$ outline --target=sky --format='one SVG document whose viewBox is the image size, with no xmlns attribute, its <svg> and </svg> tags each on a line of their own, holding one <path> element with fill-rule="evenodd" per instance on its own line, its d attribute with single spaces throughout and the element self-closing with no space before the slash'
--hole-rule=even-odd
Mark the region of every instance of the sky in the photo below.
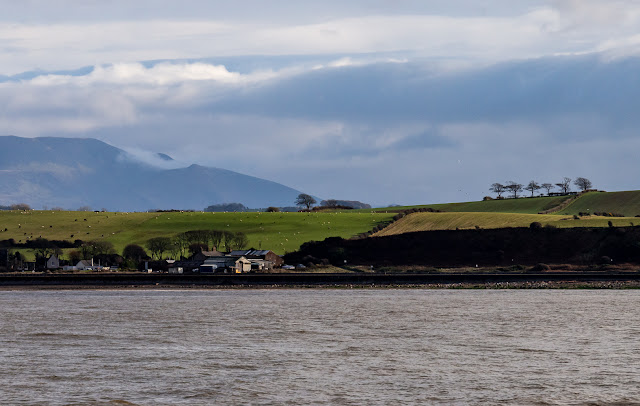
<svg viewBox="0 0 640 406">
<path fill-rule="evenodd" d="M 640 91 L 640 1 L 599 0 L 515 1 L 500 0 L 420 1 L 403 0 L 299 1 L 112 0 L 26 0 L 20 1 L 0 0 L 0 135 L 97 138 L 155 164 L 152 153 L 163 152 L 175 158 L 174 166 L 196 163 L 231 170 L 279 182 L 318 197 L 362 201 L 376 206 L 481 200 L 493 182 L 558 182 L 564 177 L 587 177 L 603 191 L 640 189 L 636 175 L 640 121 L 635 108 Z"/>
</svg>

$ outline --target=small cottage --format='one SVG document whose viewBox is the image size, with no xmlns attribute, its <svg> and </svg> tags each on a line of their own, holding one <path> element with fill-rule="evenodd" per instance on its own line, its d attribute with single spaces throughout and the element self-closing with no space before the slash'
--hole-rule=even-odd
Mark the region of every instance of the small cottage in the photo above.
<svg viewBox="0 0 640 406">
<path fill-rule="evenodd" d="M 47 269 L 56 269 L 60 268 L 60 262 L 56 255 L 55 254 L 53 255 L 47 259 L 46 266 Z"/>
</svg>

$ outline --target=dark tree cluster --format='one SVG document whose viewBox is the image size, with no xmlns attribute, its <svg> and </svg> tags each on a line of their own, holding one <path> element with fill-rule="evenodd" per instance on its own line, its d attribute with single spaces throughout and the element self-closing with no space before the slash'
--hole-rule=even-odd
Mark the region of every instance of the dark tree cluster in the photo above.
<svg viewBox="0 0 640 406">
<path fill-rule="evenodd" d="M 249 209 L 240 203 L 223 203 L 221 204 L 217 204 L 211 205 L 204 209 L 205 212 L 245 212 Z"/>
<path fill-rule="evenodd" d="M 554 228 L 533 224 L 528 228 L 514 228 L 467 230 L 444 230 L 417 232 L 370 238 L 345 240 L 339 237 L 331 237 L 321 241 L 312 241 L 302 244 L 299 251 L 286 254 L 284 259 L 288 263 L 299 263 L 306 257 L 327 258 L 337 265 L 346 260 L 353 265 L 401 265 L 426 264 L 436 267 L 465 267 L 477 264 L 484 266 L 511 266 L 515 264 L 533 266 L 539 263 L 574 264 L 598 264 L 605 255 L 614 263 L 640 263 L 640 227 L 577 228 Z M 342 255 L 333 262 L 336 251 Z"/>
<path fill-rule="evenodd" d="M 330 199 L 322 200 L 320 203 L 321 206 L 329 208 L 336 208 L 365 209 L 370 209 L 371 205 L 358 201 L 344 200 Z"/>
<path fill-rule="evenodd" d="M 4 211 L 9 210 L 11 210 L 28 211 L 33 209 L 27 204 L 25 203 L 17 203 L 19 204 L 7 205 L 0 205 L 0 210 Z"/>
</svg>

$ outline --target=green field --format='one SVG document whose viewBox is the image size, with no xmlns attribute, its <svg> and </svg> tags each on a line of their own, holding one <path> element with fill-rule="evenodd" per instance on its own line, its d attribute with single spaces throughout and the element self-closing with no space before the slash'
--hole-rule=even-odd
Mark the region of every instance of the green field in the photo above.
<svg viewBox="0 0 640 406">
<path fill-rule="evenodd" d="M 321 240 L 333 236 L 348 238 L 354 235 L 368 231 L 380 223 L 388 222 L 394 214 L 337 212 L 287 213 L 205 213 L 201 212 L 189 213 L 106 213 L 58 211 L 31 211 L 27 212 L 9 211 L 1 211 L 0 216 L 0 240 L 13 238 L 17 242 L 24 242 L 28 239 L 41 237 L 51 240 L 72 240 L 79 239 L 85 241 L 103 239 L 113 243 L 118 253 L 128 244 L 138 244 L 143 246 L 148 239 L 160 236 L 172 236 L 188 230 L 211 229 L 246 233 L 249 239 L 249 247 L 270 249 L 279 254 L 297 250 L 302 243 L 312 240 Z"/>
<path fill-rule="evenodd" d="M 564 209 L 558 214 L 577 214 L 580 212 L 587 212 L 591 213 L 598 212 L 603 212 L 623 214 L 629 217 L 640 215 L 640 191 L 622 191 L 620 192 L 591 192 L 583 195 Z"/>
<path fill-rule="evenodd" d="M 358 211 L 369 212 L 397 212 L 414 208 L 431 208 L 449 212 L 471 212 L 535 214 L 553 208 L 563 202 L 568 197 L 560 196 L 545 197 L 510 199 L 453 203 L 378 208 Z M 640 191 L 623 191 L 621 192 L 590 192 L 581 196 L 562 210 L 552 214 L 559 215 L 572 215 L 582 212 L 587 213 L 602 212 L 623 214 L 628 217 L 633 217 L 640 214 Z"/>
<path fill-rule="evenodd" d="M 447 213 L 413 213 L 401 219 L 375 234 L 375 236 L 381 236 L 399 234 L 418 231 L 468 229 L 473 229 L 477 226 L 483 228 L 527 227 L 533 222 L 540 222 L 543 226 L 552 225 L 559 228 L 566 227 L 607 227 L 610 220 L 614 226 L 621 226 L 640 225 L 640 218 L 616 218 L 593 216 L 583 217 L 577 220 L 572 216 L 527 214 L 507 213 L 476 213 L 466 212 L 457 213 L 449 212 Z"/>
<path fill-rule="evenodd" d="M 378 225 L 388 223 L 395 214 L 405 209 L 427 207 L 444 211 L 441 213 L 414 213 L 403 218 L 375 235 L 387 235 L 415 231 L 476 228 L 527 227 L 534 221 L 559 227 L 607 227 L 610 220 L 616 226 L 640 225 L 640 218 L 631 217 L 640 214 L 640 191 L 622 192 L 592 192 L 581 196 L 560 212 L 546 215 L 536 214 L 558 205 L 568 197 L 543 197 L 397 207 L 377 209 L 302 213 L 207 213 L 203 212 L 165 213 L 116 213 L 32 211 L 27 212 L 9 211 L 0 211 L 0 240 L 13 239 L 18 242 L 41 237 L 51 240 L 88 240 L 104 239 L 113 243 L 118 253 L 128 244 L 138 244 L 143 246 L 151 238 L 161 236 L 174 236 L 184 231 L 202 229 L 213 229 L 236 232 L 240 231 L 247 234 L 250 247 L 268 249 L 280 254 L 297 250 L 303 242 L 335 236 L 347 238 L 367 231 Z M 625 218 L 589 216 L 576 220 L 572 216 L 580 212 L 602 212 L 626 214 Z"/>
<path fill-rule="evenodd" d="M 558 197 L 542 197 L 480 201 L 457 203 L 452 203 L 410 206 L 390 207 L 370 210 L 360 210 L 358 211 L 395 212 L 415 208 L 431 208 L 448 212 L 479 212 L 536 214 L 540 212 L 557 206 L 562 202 L 568 198 L 564 196 Z"/>
</svg>

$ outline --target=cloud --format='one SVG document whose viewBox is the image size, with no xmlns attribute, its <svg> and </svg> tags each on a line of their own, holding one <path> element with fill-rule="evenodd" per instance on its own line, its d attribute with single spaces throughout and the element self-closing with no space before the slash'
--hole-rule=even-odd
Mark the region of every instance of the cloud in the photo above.
<svg viewBox="0 0 640 406">
<path fill-rule="evenodd" d="M 241 13 L 218 3 L 217 8 L 205 2 L 192 2 L 193 8 L 186 14 L 170 3 L 161 3 L 141 14 L 138 6 L 123 6 L 123 10 L 130 9 L 130 13 L 118 12 L 115 5 L 93 5 L 85 9 L 74 4 L 80 15 L 87 14 L 85 18 L 55 17 L 56 12 L 45 5 L 54 17 L 26 22 L 8 9 L 4 22 L 0 21 L 0 41 L 5 45 L 0 51 L 4 61 L 2 74 L 9 75 L 36 68 L 48 70 L 67 69 L 79 66 L 161 59 L 178 59 L 252 55 L 301 55 L 403 52 L 408 56 L 497 62 L 519 58 L 547 56 L 562 53 L 574 54 L 595 51 L 627 42 L 636 35 L 640 26 L 640 6 L 637 2 L 569 1 L 542 2 L 538 1 L 523 2 L 516 6 L 504 1 L 493 1 L 482 7 L 472 1 L 453 5 L 435 1 L 424 4 L 412 2 L 384 6 L 382 2 L 357 2 L 351 5 L 315 6 L 305 1 L 310 10 L 318 9 L 316 14 L 282 1 L 269 7 L 255 2 Z M 90 16 L 90 10 L 103 12 L 104 16 Z M 210 72 L 192 72 L 195 76 L 217 74 Z"/>
<path fill-rule="evenodd" d="M 321 196 L 367 201 L 375 204 L 410 203 L 478 199 L 488 193 L 487 186 L 496 181 L 550 181 L 563 176 L 585 176 L 604 189 L 633 188 L 634 177 L 616 175 L 621 171 L 632 173 L 636 158 L 631 153 L 638 145 L 636 103 L 640 87 L 635 78 L 640 66 L 640 58 L 629 57 L 612 60 L 595 55 L 538 58 L 451 71 L 422 58 L 399 63 L 386 56 L 339 56 L 310 59 L 298 64 L 278 60 L 277 68 L 233 69 L 234 59 L 224 65 L 200 61 L 116 64 L 63 73 L 42 72 L 23 79 L 9 79 L 0 85 L 0 132 L 18 135 L 94 137 L 130 151 L 131 155 L 150 164 L 184 166 L 194 163 L 224 168 L 272 180 Z M 155 152 L 166 152 L 177 160 L 169 163 L 156 160 Z"/>
</svg>

